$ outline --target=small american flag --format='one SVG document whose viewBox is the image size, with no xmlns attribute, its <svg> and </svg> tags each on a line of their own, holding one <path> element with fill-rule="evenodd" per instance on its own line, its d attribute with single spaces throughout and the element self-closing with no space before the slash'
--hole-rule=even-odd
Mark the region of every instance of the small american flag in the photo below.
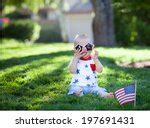
<svg viewBox="0 0 150 128">
<path fill-rule="evenodd" d="M 133 84 L 129 85 L 123 88 L 121 88 L 116 91 L 115 92 L 115 96 L 121 105 L 125 104 L 126 103 L 134 101 L 135 103 L 136 99 L 136 84 Z"/>
</svg>

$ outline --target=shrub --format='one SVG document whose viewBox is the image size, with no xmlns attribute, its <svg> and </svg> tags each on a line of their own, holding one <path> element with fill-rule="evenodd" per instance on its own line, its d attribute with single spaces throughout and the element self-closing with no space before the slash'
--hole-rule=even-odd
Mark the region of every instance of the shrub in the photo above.
<svg viewBox="0 0 150 128">
<path fill-rule="evenodd" d="M 129 4 L 125 4 L 122 2 L 118 2 L 118 0 L 114 0 L 117 1 L 113 6 L 114 8 L 114 14 L 115 32 L 116 40 L 119 45 L 127 46 L 136 45 L 145 45 L 150 46 L 150 26 L 149 22 L 147 22 L 148 17 L 145 17 L 144 20 L 140 17 L 139 17 L 138 13 L 133 13 L 129 7 L 127 5 Z"/>
<path fill-rule="evenodd" d="M 127 22 L 124 16 L 123 20 L 119 20 L 121 19 L 117 16 L 115 18 L 115 23 L 114 21 L 115 25 L 115 34 L 116 40 L 119 45 L 128 46 L 129 45 L 130 35 L 130 30 L 129 25 L 125 22 Z"/>
<path fill-rule="evenodd" d="M 115 25 L 115 29 L 116 39 L 119 45 L 127 46 L 138 45 L 145 45 L 150 46 L 150 25 L 134 17 L 129 21 L 130 20 L 126 21 L 124 16 L 123 18 L 124 20 L 120 20 L 116 21 Z"/>
<path fill-rule="evenodd" d="M 149 46 L 150 46 L 150 25 L 144 22 L 140 21 L 139 21 L 137 25 L 138 32 L 139 38 L 139 43 L 142 44 Z"/>
<path fill-rule="evenodd" d="M 59 23 L 55 22 L 57 23 L 46 24 L 45 22 L 45 24 L 41 24 L 42 29 L 41 27 L 40 38 L 37 40 L 40 42 L 49 42 L 58 41 L 56 42 L 61 41 L 62 41 L 61 35 L 61 31 L 60 28 Z"/>
<path fill-rule="evenodd" d="M 31 18 L 32 13 L 30 13 L 26 11 L 26 13 L 22 13 L 17 10 L 15 11 L 14 11 L 6 15 L 6 17 L 10 18 L 11 19 L 27 19 Z"/>
<path fill-rule="evenodd" d="M 40 30 L 41 29 L 40 25 L 37 25 L 39 24 L 30 20 L 16 20 L 18 21 L 14 21 L 4 29 L 4 37 L 13 38 L 25 41 L 29 41 L 33 42 L 39 38 Z"/>
</svg>

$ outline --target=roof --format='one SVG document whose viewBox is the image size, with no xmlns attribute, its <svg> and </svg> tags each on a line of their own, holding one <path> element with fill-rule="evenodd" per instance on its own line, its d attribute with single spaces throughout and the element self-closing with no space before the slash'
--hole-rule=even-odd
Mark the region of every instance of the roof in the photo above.
<svg viewBox="0 0 150 128">
<path fill-rule="evenodd" d="M 77 3 L 71 7 L 68 11 L 64 12 L 67 14 L 72 14 L 85 13 L 89 13 L 93 12 L 93 8 L 91 3 L 89 2 L 84 3 L 80 2 Z"/>
</svg>

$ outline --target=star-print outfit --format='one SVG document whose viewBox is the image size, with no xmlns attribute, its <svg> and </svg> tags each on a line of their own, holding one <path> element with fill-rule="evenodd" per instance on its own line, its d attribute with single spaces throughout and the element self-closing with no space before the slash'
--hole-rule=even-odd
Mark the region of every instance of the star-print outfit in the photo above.
<svg viewBox="0 0 150 128">
<path fill-rule="evenodd" d="M 96 67 L 94 62 L 92 58 L 90 57 L 87 59 L 80 59 L 78 60 L 76 73 L 73 74 L 73 77 L 70 84 L 70 89 L 68 94 L 71 95 L 77 94 L 75 93 L 81 91 L 80 96 L 84 95 L 85 94 L 91 93 L 94 94 L 102 96 L 100 97 L 105 97 L 107 93 L 105 88 L 102 88 L 98 86 L 96 78 L 97 77 L 96 74 Z"/>
</svg>

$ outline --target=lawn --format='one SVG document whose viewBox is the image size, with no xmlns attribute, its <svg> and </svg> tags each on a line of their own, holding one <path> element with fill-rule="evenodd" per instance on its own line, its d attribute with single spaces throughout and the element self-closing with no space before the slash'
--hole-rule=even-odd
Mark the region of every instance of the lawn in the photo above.
<svg viewBox="0 0 150 128">
<path fill-rule="evenodd" d="M 133 104 L 129 104 L 124 106 L 120 106 L 116 99 L 104 99 L 97 96 L 88 95 L 81 97 L 68 96 L 67 94 L 69 86 L 70 81 L 72 76 L 67 69 L 67 65 L 72 57 L 72 44 L 64 43 L 54 43 L 44 44 L 40 43 L 31 45 L 27 45 L 21 42 L 14 40 L 8 40 L 4 39 L 0 44 L 0 109 L 3 110 L 134 110 L 132 109 L 141 110 L 150 110 L 150 69 L 146 68 L 138 68 L 120 67 L 117 63 L 128 62 L 132 62 L 146 60 L 150 60 L 150 48 L 144 47 L 120 48 L 122 47 L 111 48 L 99 47 L 95 48 L 99 51 L 99 58 L 104 67 L 103 73 L 98 74 L 98 82 L 101 87 L 106 87 L 108 91 L 114 91 L 119 88 L 134 82 L 136 79 L 137 83 L 137 104 L 135 108 L 133 108 Z"/>
</svg>

